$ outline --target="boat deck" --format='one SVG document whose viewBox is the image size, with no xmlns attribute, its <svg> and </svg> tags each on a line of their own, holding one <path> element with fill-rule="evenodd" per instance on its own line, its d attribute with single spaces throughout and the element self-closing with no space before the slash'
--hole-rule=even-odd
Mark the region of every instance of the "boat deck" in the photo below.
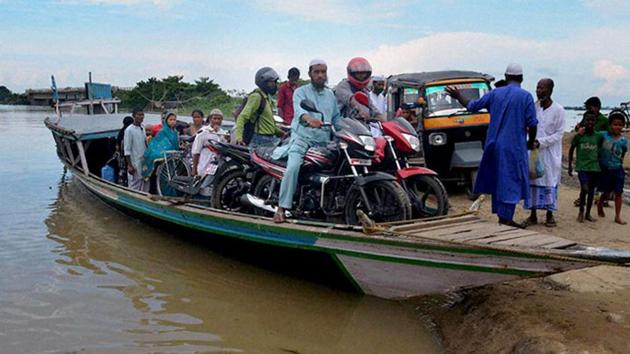
<svg viewBox="0 0 630 354">
<path fill-rule="evenodd" d="M 431 221 L 420 221 L 410 224 L 389 227 L 388 231 L 402 238 L 412 239 L 429 239 L 462 243 L 486 245 L 507 246 L 530 248 L 563 249 L 575 245 L 575 242 L 558 237 L 528 230 L 520 229 L 483 220 L 473 214 Z"/>
</svg>

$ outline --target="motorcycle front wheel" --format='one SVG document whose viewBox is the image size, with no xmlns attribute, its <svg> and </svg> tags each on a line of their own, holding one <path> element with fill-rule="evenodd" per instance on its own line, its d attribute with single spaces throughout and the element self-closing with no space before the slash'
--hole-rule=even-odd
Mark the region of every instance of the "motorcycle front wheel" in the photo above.
<svg viewBox="0 0 630 354">
<path fill-rule="evenodd" d="M 371 219 L 376 222 L 389 222 L 409 219 L 411 216 L 411 207 L 409 199 L 405 191 L 398 183 L 391 181 L 377 181 L 364 186 L 364 189 L 367 200 L 372 210 L 371 214 L 368 210 L 366 203 L 362 194 L 358 188 L 353 188 L 349 193 L 346 199 L 345 210 L 345 220 L 348 225 L 357 225 L 359 221 L 357 214 L 357 210 L 361 210 Z"/>
<path fill-rule="evenodd" d="M 404 181 L 413 209 L 413 216 L 422 218 L 427 217 L 431 217 L 447 215 L 449 206 L 447 193 L 445 188 L 441 182 L 436 176 L 428 175 L 419 175 L 408 178 Z"/>
<path fill-rule="evenodd" d="M 243 208 L 241 201 L 241 196 L 247 192 L 249 188 L 249 183 L 247 180 L 247 175 L 242 170 L 238 170 L 229 172 L 223 176 L 220 176 L 220 182 L 216 184 L 213 190 L 212 201 L 212 205 L 214 208 L 236 212 L 241 212 Z"/>
</svg>

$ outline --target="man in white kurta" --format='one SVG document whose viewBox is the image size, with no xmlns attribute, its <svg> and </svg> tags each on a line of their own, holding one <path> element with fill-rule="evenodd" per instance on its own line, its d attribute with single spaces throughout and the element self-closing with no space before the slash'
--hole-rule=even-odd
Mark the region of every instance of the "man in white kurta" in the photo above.
<svg viewBox="0 0 630 354">
<path fill-rule="evenodd" d="M 545 225 L 552 228 L 557 225 L 552 213 L 557 209 L 558 187 L 560 182 L 562 167 L 562 140 L 564 132 L 565 118 L 564 107 L 550 99 L 554 85 L 552 79 L 541 79 L 537 85 L 536 93 L 538 100 L 536 107 L 538 126 L 535 145 L 539 150 L 539 158 L 544 168 L 544 175 L 537 179 L 530 179 L 531 197 L 530 203 L 526 203 L 525 208 L 531 210 L 531 214 L 527 221 L 528 225 L 538 223 L 536 213 L 537 209 L 547 210 Z"/>
</svg>

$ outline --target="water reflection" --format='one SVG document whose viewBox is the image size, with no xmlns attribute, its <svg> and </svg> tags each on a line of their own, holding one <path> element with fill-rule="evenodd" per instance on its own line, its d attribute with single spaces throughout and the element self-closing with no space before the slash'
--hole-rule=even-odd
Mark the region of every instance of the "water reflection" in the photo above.
<svg viewBox="0 0 630 354">
<path fill-rule="evenodd" d="M 54 274 L 44 292 L 47 300 L 30 305 L 56 308 L 53 321 L 37 325 L 36 329 L 49 331 L 49 348 L 135 352 L 157 351 L 190 352 L 331 353 L 436 352 L 437 346 L 414 312 L 405 305 L 347 293 L 262 269 L 215 253 L 205 245 L 183 239 L 138 222 L 102 203 L 83 188 L 78 181 L 64 176 L 59 185 L 57 198 L 45 223 L 48 230 L 48 238 L 57 246 L 50 248 L 54 258 Z"/>
</svg>

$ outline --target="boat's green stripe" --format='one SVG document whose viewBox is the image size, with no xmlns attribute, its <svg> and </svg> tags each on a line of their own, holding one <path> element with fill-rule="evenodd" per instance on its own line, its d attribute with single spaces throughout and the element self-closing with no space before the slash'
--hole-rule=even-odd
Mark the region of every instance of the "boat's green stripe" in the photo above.
<svg viewBox="0 0 630 354">
<path fill-rule="evenodd" d="M 449 247 L 433 245 L 407 243 L 394 240 L 388 240 L 369 238 L 362 239 L 359 241 L 354 237 L 335 234 L 305 231 L 271 226 L 262 224 L 248 223 L 253 226 L 250 228 L 261 229 L 276 234 L 286 234 L 299 235 L 303 237 L 311 237 L 336 240 L 395 246 L 417 249 L 480 255 L 487 255 L 505 257 L 513 257 L 529 259 L 544 259 L 548 257 L 536 255 L 514 252 L 480 248 L 469 248 Z M 211 222 L 216 222 L 213 220 L 218 220 L 222 223 L 227 223 L 235 225 L 243 223 L 240 221 L 219 218 L 211 215 L 204 214 L 200 214 L 184 210 L 178 210 L 177 212 L 185 214 L 195 218 L 207 219 Z M 123 198 L 132 198 L 142 203 L 144 202 L 139 199 L 124 195 Z M 204 231 L 208 229 L 199 228 L 195 228 Z"/>
<path fill-rule="evenodd" d="M 523 276 L 532 276 L 540 273 L 530 271 L 507 268 L 487 267 L 453 263 L 448 263 L 433 261 L 393 257 L 353 251 L 341 250 L 334 250 L 313 244 L 301 243 L 291 243 L 273 240 L 263 237 L 255 237 L 241 235 L 233 231 L 205 226 L 201 223 L 197 221 L 192 223 L 178 218 L 165 216 L 166 215 L 154 212 L 150 209 L 125 202 L 124 200 L 119 200 L 124 206 L 139 212 L 148 213 L 154 217 L 181 225 L 187 227 L 199 230 L 237 238 L 276 246 L 287 247 L 324 252 L 328 253 L 332 255 L 339 254 L 362 258 L 391 262 L 446 269 L 453 269 L 478 272 L 505 274 Z M 266 229 L 265 225 L 257 224 L 257 227 Z M 229 220 L 229 224 L 235 224 L 234 220 Z M 185 213 L 185 211 L 177 210 L 181 213 Z M 286 234 L 286 230 L 280 229 Z M 161 205 L 159 209 L 164 209 Z M 221 219 L 222 222 L 227 220 Z"/>
<path fill-rule="evenodd" d="M 356 281 L 352 275 L 347 269 L 345 265 L 343 263 L 336 255 L 331 253 L 331 256 L 343 274 L 348 280 L 352 285 L 355 290 L 356 291 L 360 293 L 365 293 L 365 292 L 362 288 Z"/>
<path fill-rule="evenodd" d="M 433 261 L 413 259 L 379 255 L 343 250 L 339 250 L 335 253 L 355 257 L 383 261 L 391 263 L 393 262 L 398 263 L 435 268 L 462 270 L 468 271 L 501 274 L 524 276 L 529 276 L 540 275 L 540 272 L 535 272 L 510 268 L 500 268 L 469 265 L 458 263 L 448 263 Z"/>
</svg>

